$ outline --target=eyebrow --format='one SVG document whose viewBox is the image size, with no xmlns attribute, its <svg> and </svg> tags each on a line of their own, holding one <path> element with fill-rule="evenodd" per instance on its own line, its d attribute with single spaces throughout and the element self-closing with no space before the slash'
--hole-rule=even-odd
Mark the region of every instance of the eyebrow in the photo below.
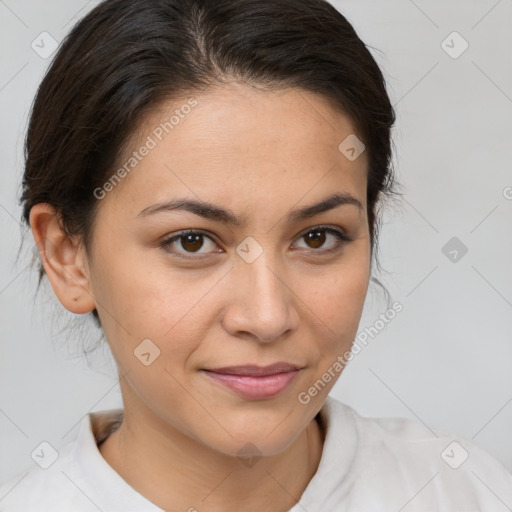
<svg viewBox="0 0 512 512">
<path fill-rule="evenodd" d="M 153 205 L 143 209 L 136 217 L 144 217 L 162 212 L 181 210 L 188 211 L 206 219 L 234 226 L 241 226 L 245 224 L 247 219 L 246 216 L 238 217 L 230 210 L 221 207 L 205 201 L 188 199 L 183 198 Z M 298 222 L 333 209 L 343 205 L 353 205 L 363 212 L 363 207 L 360 201 L 355 197 L 347 193 L 335 193 L 317 203 L 290 211 L 286 216 L 288 222 Z"/>
</svg>

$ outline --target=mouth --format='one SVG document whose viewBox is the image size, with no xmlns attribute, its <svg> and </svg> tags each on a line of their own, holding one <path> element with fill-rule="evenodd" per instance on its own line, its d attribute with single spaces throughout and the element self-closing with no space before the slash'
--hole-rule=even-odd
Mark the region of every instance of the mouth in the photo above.
<svg viewBox="0 0 512 512">
<path fill-rule="evenodd" d="M 224 386 L 227 387 L 237 394 L 247 399 L 254 400 L 261 400 L 274 397 L 285 390 L 290 385 L 294 378 L 301 370 L 299 366 L 281 362 L 266 366 L 244 365 L 201 370 L 207 377 Z"/>
</svg>

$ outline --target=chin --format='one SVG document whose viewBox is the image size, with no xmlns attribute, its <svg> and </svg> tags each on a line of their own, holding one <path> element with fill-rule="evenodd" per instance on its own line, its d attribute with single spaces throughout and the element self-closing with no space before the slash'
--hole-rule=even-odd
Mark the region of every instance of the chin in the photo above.
<svg viewBox="0 0 512 512">
<path fill-rule="evenodd" d="M 220 415 L 226 435 L 217 436 L 206 443 L 215 450 L 230 456 L 272 456 L 284 452 L 301 433 L 308 423 L 305 418 L 297 416 L 291 406 L 284 408 L 276 407 L 272 410 L 260 411 L 256 406 L 254 411 L 243 408 L 233 410 L 231 414 Z"/>
</svg>

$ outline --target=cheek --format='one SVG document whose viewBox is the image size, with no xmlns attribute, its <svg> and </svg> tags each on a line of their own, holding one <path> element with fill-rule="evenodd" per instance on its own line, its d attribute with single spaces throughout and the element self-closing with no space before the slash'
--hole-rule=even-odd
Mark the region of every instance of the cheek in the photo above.
<svg viewBox="0 0 512 512">
<path fill-rule="evenodd" d="M 120 255 L 116 255 L 103 260 L 94 270 L 92 277 L 93 291 L 106 335 L 115 352 L 117 346 L 124 351 L 129 347 L 133 350 L 143 339 L 150 339 L 158 346 L 163 348 L 163 340 L 172 339 L 175 356 L 185 352 L 190 339 L 196 339 L 194 332 L 200 329 L 202 325 L 190 321 L 197 309 L 201 309 L 201 300 L 206 294 L 209 288 L 211 279 L 202 275 L 172 271 L 168 268 L 160 268 L 158 263 L 143 260 L 140 254 L 131 254 L 128 250 Z"/>
<path fill-rule="evenodd" d="M 152 258 L 136 250 L 115 251 L 112 246 L 104 253 L 110 256 L 96 260 L 102 264 L 95 266 L 91 275 L 94 293 L 106 335 L 114 351 L 121 357 L 123 352 L 133 355 L 134 348 L 145 339 L 151 339 L 162 351 L 171 341 L 175 361 L 185 358 L 196 349 L 200 342 L 207 334 L 206 329 L 214 320 L 213 316 L 222 300 L 216 285 L 226 285 L 219 282 L 220 272 L 176 269 L 167 264 L 163 258 Z M 296 306 L 304 312 L 304 328 L 316 330 L 316 338 L 322 353 L 337 350 L 341 343 L 350 344 L 355 336 L 366 295 L 369 277 L 369 249 L 365 239 L 355 242 L 338 264 L 322 267 L 306 272 L 301 271 L 292 288 L 300 299 Z"/>
<path fill-rule="evenodd" d="M 351 343 L 358 327 L 367 293 L 370 274 L 369 269 L 369 258 L 366 258 L 364 253 L 360 253 L 359 257 L 348 259 L 338 266 L 326 272 L 325 276 L 309 279 L 301 293 L 302 296 L 307 297 L 305 303 L 313 311 L 324 326 L 326 331 L 332 335 L 326 339 L 339 344 L 341 340 Z"/>
</svg>

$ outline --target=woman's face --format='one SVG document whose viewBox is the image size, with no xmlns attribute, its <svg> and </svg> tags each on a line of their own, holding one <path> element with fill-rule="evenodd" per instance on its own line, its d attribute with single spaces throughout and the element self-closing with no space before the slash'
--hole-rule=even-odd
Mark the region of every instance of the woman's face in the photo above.
<svg viewBox="0 0 512 512">
<path fill-rule="evenodd" d="M 367 156 L 347 149 L 350 139 L 339 149 L 340 144 L 355 132 L 352 123 L 320 97 L 295 89 L 267 93 L 247 86 L 231 84 L 194 96 L 194 100 L 170 103 L 147 116 L 119 169 L 133 157 L 108 189 L 99 203 L 88 268 L 92 291 L 105 333 L 120 370 L 125 413 L 132 423 L 164 433 L 189 437 L 215 450 L 232 455 L 255 444 L 257 451 L 268 456 L 285 450 L 315 416 L 339 373 L 339 357 L 349 350 L 357 330 L 369 280 L 370 256 L 369 226 L 366 209 Z M 337 193 L 340 200 L 309 210 Z M 178 236 L 185 230 L 195 230 L 196 234 Z M 307 392 L 316 383 L 317 394 Z"/>
</svg>

